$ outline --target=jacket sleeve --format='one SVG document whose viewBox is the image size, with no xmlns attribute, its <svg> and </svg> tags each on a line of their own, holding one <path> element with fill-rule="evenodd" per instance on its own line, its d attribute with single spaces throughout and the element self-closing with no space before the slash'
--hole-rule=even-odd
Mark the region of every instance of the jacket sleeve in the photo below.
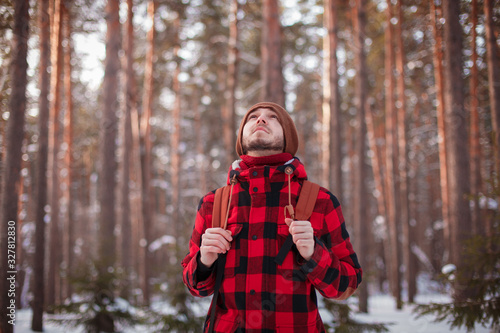
<svg viewBox="0 0 500 333">
<path fill-rule="evenodd" d="M 331 193 L 321 191 L 316 204 L 311 220 L 316 219 L 323 219 L 322 223 L 323 225 L 319 230 L 315 230 L 315 249 L 311 259 L 305 262 L 301 267 L 302 271 L 321 294 L 326 298 L 345 299 L 354 293 L 361 281 L 362 277 L 362 270 L 359 264 L 356 254 L 353 249 L 345 224 L 339 201 Z"/>
<path fill-rule="evenodd" d="M 211 218 L 213 203 L 213 194 L 207 194 L 200 202 L 195 220 L 195 224 L 189 243 L 189 252 L 183 260 L 182 262 L 183 270 L 183 282 L 188 288 L 191 294 L 195 296 L 202 297 L 209 296 L 214 292 L 215 278 L 214 270 L 207 276 L 209 277 L 202 281 L 198 281 L 199 276 L 205 274 L 198 274 L 199 267 L 198 266 L 199 261 L 198 259 L 201 243 L 201 237 L 205 231 L 211 224 Z"/>
</svg>

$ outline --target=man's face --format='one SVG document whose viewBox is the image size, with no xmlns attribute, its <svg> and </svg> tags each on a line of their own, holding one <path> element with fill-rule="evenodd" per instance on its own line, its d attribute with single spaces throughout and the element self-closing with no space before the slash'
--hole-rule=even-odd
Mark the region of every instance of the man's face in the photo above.
<svg viewBox="0 0 500 333">
<path fill-rule="evenodd" d="M 258 108 L 250 113 L 243 128 L 242 139 L 242 144 L 243 152 L 251 156 L 265 156 L 282 153 L 284 149 L 284 140 L 283 129 L 278 119 L 277 115 L 273 110 L 266 108 Z"/>
</svg>

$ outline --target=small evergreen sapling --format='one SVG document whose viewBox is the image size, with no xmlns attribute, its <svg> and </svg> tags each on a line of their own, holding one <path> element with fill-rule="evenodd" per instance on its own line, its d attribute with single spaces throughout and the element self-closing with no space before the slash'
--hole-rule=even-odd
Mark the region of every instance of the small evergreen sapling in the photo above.
<svg viewBox="0 0 500 333">
<path fill-rule="evenodd" d="M 114 270 L 104 272 L 97 269 L 99 264 L 91 263 L 93 264 L 83 266 L 76 276 L 70 279 L 74 287 L 75 294 L 61 305 L 54 307 L 55 312 L 62 315 L 52 319 L 51 321 L 63 324 L 72 327 L 83 327 L 87 333 L 102 332 L 115 332 L 120 330 L 125 327 L 131 327 L 144 321 L 143 315 L 144 311 L 139 311 L 131 306 L 126 300 L 114 296 L 117 292 L 120 279 L 118 275 Z"/>
<path fill-rule="evenodd" d="M 468 286 L 468 296 L 466 300 L 454 300 L 448 303 L 440 303 L 420 304 L 414 310 L 420 318 L 425 315 L 436 315 L 435 322 L 447 321 L 451 328 L 460 328 L 465 327 L 468 331 L 472 331 L 475 325 L 479 324 L 486 328 L 499 329 L 500 321 L 500 228 L 497 224 L 491 236 L 474 236 L 466 244 L 464 255 L 467 259 L 462 271 L 447 272 L 441 277 L 449 283 Z"/>
<path fill-rule="evenodd" d="M 364 323 L 357 321 L 350 317 L 351 307 L 346 303 L 328 299 L 324 299 L 325 308 L 334 316 L 334 321 L 332 324 L 324 322 L 324 325 L 328 332 L 341 333 L 351 333 L 374 332 L 378 333 L 385 332 L 390 332 L 384 323 Z"/>
</svg>

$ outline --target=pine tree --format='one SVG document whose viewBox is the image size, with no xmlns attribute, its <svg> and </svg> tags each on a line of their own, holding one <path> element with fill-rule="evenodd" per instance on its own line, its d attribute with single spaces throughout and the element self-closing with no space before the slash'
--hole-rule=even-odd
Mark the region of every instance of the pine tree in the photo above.
<svg viewBox="0 0 500 333">
<path fill-rule="evenodd" d="M 463 265 L 455 271 L 442 276 L 446 283 L 464 285 L 475 292 L 469 294 L 468 299 L 456 299 L 452 302 L 423 304 L 418 305 L 415 310 L 419 317 L 426 315 L 434 315 L 437 322 L 447 321 L 451 329 L 465 327 L 468 331 L 473 330 L 476 324 L 493 329 L 498 328 L 500 324 L 500 284 L 500 274 L 498 270 L 500 263 L 500 225 L 497 224 L 496 232 L 489 236 L 478 235 L 468 240 L 465 245 Z"/>
<path fill-rule="evenodd" d="M 13 275 L 7 271 L 16 271 L 16 264 L 11 255 L 15 251 L 17 230 L 18 202 L 22 147 L 24 131 L 26 104 L 27 71 L 28 65 L 27 60 L 29 28 L 29 0 L 15 1 L 14 22 L 12 52 L 11 72 L 12 88 L 9 108 L 10 114 L 5 135 L 4 154 L 4 164 L 2 168 L 2 179 L 0 201 L 0 259 L 2 269 L 0 273 L 0 314 L 1 318 L 0 331 L 4 333 L 13 332 L 15 321 L 11 316 L 12 306 L 16 307 L 15 298 L 10 296 L 10 283 L 7 279 Z"/>
<path fill-rule="evenodd" d="M 33 304 L 32 331 L 43 331 L 43 310 L 45 291 L 44 284 L 45 278 L 45 207 L 47 203 L 47 177 L 46 179 L 48 156 L 48 147 L 49 135 L 48 131 L 49 111 L 49 102 L 48 97 L 49 93 L 50 75 L 47 70 L 49 62 L 50 52 L 49 21 L 49 0 L 44 0 L 39 2 L 38 7 L 38 20 L 40 35 L 40 45 L 39 84 L 40 88 L 39 103 L 39 143 L 37 159 L 38 161 L 37 171 L 36 202 L 36 223 L 35 248 L 36 246 L 34 265 L 34 281 L 35 285 L 33 293 Z"/>
</svg>

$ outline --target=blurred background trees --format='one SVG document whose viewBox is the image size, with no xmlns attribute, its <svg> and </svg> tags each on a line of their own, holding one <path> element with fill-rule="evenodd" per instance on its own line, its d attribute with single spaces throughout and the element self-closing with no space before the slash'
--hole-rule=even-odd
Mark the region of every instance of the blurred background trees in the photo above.
<svg viewBox="0 0 500 333">
<path fill-rule="evenodd" d="M 78 1 L 51 0 L 30 2 L 29 14 L 19 17 L 15 7 L 22 1 L 0 1 L 0 124 L 2 197 L 1 260 L 6 263 L 7 221 L 15 220 L 17 228 L 18 307 L 34 307 L 33 328 L 42 329 L 41 310 L 49 311 L 71 296 L 81 267 L 97 267 L 98 276 L 110 274 L 108 287 L 114 297 L 120 295 L 134 305 L 148 305 L 159 300 L 169 301 L 188 318 L 191 299 L 181 281 L 180 262 L 185 255 L 199 200 L 205 193 L 225 184 L 228 164 L 236 158 L 234 146 L 237 124 L 248 107 L 263 99 L 281 102 L 296 121 L 301 143 L 297 156 L 305 163 L 310 179 L 323 184 L 341 199 L 349 231 L 365 272 L 363 289 L 359 293 L 359 310 L 368 312 L 367 299 L 373 293 L 392 293 L 399 309 L 419 292 L 419 277 L 434 278 L 444 264 L 462 265 L 464 244 L 471 235 L 493 236 L 497 227 L 499 165 L 499 59 L 500 3 L 496 0 L 429 1 L 425 0 L 389 1 L 381 0 L 213 1 L 128 0 Z M 23 21 L 27 55 L 16 41 L 16 19 Z M 454 297 L 467 297 L 458 285 Z M 27 75 L 25 88 L 19 70 Z"/>
</svg>

